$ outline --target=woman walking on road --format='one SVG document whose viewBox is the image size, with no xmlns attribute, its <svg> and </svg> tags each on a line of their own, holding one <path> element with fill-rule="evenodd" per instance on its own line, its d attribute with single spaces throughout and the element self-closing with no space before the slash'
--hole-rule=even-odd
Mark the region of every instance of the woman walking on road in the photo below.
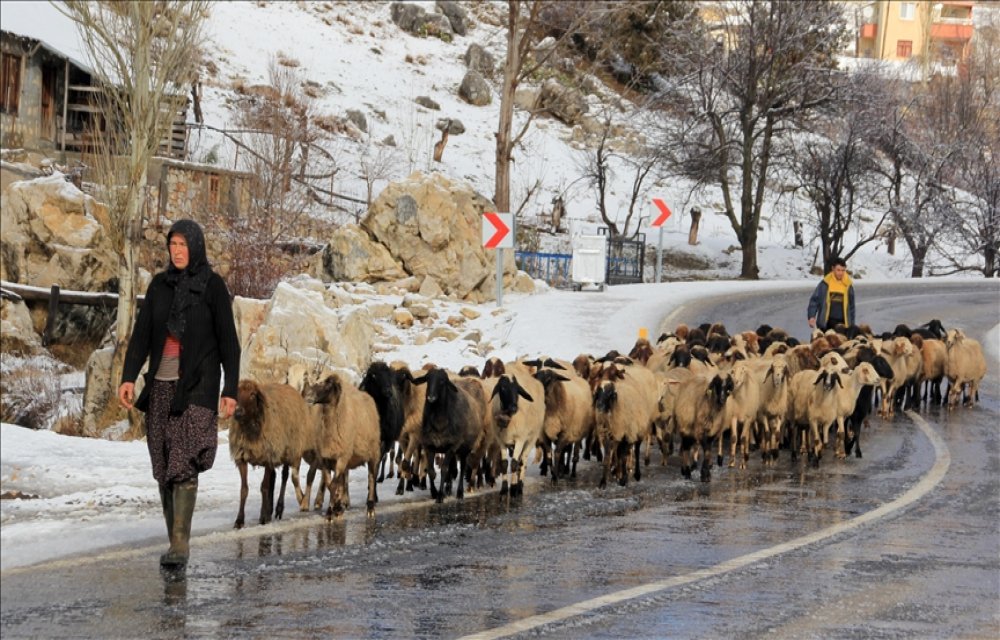
<svg viewBox="0 0 1000 640">
<path fill-rule="evenodd" d="M 235 411 L 240 359 L 240 352 L 229 292 L 223 279 L 211 269 L 207 259 L 203 231 L 195 221 L 181 220 L 172 225 L 166 237 L 170 266 L 155 276 L 149 286 L 128 346 L 118 398 L 121 405 L 128 409 L 135 408 L 146 413 L 147 440 L 153 476 L 157 479 L 170 545 L 159 561 L 163 567 L 178 567 L 187 564 L 192 517 L 196 499 L 199 474 L 213 467 L 218 442 L 217 415 L 227 419 Z M 135 399 L 135 381 L 148 358 L 149 367 L 141 394 Z M 220 365 L 225 373 L 220 395 Z"/>
</svg>

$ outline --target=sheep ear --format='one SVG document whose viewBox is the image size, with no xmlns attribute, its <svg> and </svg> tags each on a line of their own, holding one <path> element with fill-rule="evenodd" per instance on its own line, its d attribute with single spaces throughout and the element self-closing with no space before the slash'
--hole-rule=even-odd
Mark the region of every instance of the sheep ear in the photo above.
<svg viewBox="0 0 1000 640">
<path fill-rule="evenodd" d="M 267 407 L 267 403 L 264 396 L 261 392 L 259 387 L 255 385 L 253 393 L 253 401 L 256 405 L 258 410 L 258 415 L 262 415 Z"/>
<path fill-rule="evenodd" d="M 533 398 L 520 385 L 515 382 L 517 389 L 519 395 L 529 401 L 529 402 L 533 402 Z"/>
<path fill-rule="evenodd" d="M 500 389 L 499 390 L 500 385 L 498 384 L 494 386 L 494 387 L 490 397 L 492 399 L 491 400 L 496 397 L 499 393 Z"/>
<path fill-rule="evenodd" d="M 407 371 L 407 376 L 410 382 L 415 385 L 423 385 L 427 383 L 427 376 L 425 375 L 419 378 L 415 378 Z"/>
<path fill-rule="evenodd" d="M 556 369 L 565 370 L 565 367 L 560 363 L 548 357 L 544 362 L 544 366 Z"/>
<path fill-rule="evenodd" d="M 522 363 L 527 366 L 536 368 L 540 368 L 544 365 L 540 359 L 536 359 L 532 360 L 526 360 Z"/>
<path fill-rule="evenodd" d="M 827 372 L 823 371 L 818 375 L 814 385 L 818 385 L 821 383 L 825 383 L 825 382 L 827 378 Z"/>
<path fill-rule="evenodd" d="M 840 376 L 834 373 L 835 374 L 831 374 L 833 378 L 833 380 L 839 387 L 843 388 L 843 385 Z"/>
<path fill-rule="evenodd" d="M 450 378 L 445 378 L 448 386 L 452 391 L 458 392 L 458 387 L 452 382 Z"/>
<path fill-rule="evenodd" d="M 773 378 L 774 369 L 773 365 L 768 368 L 766 373 L 765 376 L 764 381 L 766 381 L 771 378 Z"/>
</svg>

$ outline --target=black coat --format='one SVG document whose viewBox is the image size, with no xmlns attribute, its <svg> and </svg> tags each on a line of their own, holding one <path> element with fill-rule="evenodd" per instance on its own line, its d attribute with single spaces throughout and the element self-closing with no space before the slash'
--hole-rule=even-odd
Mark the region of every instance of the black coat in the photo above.
<svg viewBox="0 0 1000 640">
<path fill-rule="evenodd" d="M 223 278 L 213 272 L 208 279 L 204 292 L 194 304 L 187 308 L 186 327 L 181 342 L 180 377 L 170 410 L 174 414 L 182 413 L 190 403 L 217 411 L 220 394 L 220 365 L 224 370 L 224 384 L 221 391 L 222 396 L 236 398 L 240 364 L 240 347 L 234 321 L 229 293 Z M 167 334 L 167 324 L 175 289 L 168 285 L 166 272 L 161 272 L 154 277 L 148 288 L 144 302 L 140 308 L 135 327 L 126 354 L 122 382 L 134 382 L 147 358 L 150 362 L 145 378 L 146 383 L 134 405 L 141 411 L 147 411 L 152 380 L 159 367 Z"/>
</svg>

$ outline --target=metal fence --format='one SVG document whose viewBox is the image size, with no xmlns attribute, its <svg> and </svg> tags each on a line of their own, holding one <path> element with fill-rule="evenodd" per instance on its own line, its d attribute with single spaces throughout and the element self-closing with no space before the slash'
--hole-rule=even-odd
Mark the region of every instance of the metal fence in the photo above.
<svg viewBox="0 0 1000 640">
<path fill-rule="evenodd" d="M 644 233 L 638 233 L 634 239 L 607 237 L 606 283 L 610 285 L 621 284 L 642 283 L 646 242 Z M 568 254 L 518 251 L 514 253 L 517 268 L 529 274 L 532 278 L 544 280 L 551 286 L 561 288 L 572 288 L 572 255 Z M 607 229 L 602 227 L 599 231 L 601 235 L 607 235 Z"/>
<path fill-rule="evenodd" d="M 639 233 L 632 239 L 608 236 L 607 273 L 606 280 L 609 285 L 637 283 L 642 283 L 645 251 L 645 233 Z M 603 227 L 598 231 L 602 234 L 607 234 L 607 229 Z"/>
<path fill-rule="evenodd" d="M 532 252 L 515 252 L 515 261 L 517 268 L 529 274 L 532 278 L 541 279 L 547 282 L 550 286 L 562 288 L 570 288 L 572 284 L 570 271 L 572 255 L 567 254 Z"/>
</svg>

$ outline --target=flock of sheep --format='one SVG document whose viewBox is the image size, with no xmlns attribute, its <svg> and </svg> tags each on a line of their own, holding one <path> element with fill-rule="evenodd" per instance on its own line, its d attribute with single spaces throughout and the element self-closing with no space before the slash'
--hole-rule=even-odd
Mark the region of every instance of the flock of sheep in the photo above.
<svg viewBox="0 0 1000 640">
<path fill-rule="evenodd" d="M 656 445 L 664 465 L 679 439 L 681 473 L 689 479 L 699 460 L 701 481 L 710 481 L 712 452 L 722 466 L 725 435 L 730 439 L 730 466 L 746 467 L 751 449 L 759 449 L 764 465 L 774 465 L 781 447 L 817 466 L 835 428 L 835 456 L 862 455 L 859 434 L 874 406 L 883 418 L 891 418 L 897 406 L 919 407 L 922 402 L 943 403 L 942 384 L 948 382 L 947 405 L 974 404 L 987 367 L 980 344 L 959 329 L 947 330 L 936 320 L 912 330 L 904 325 L 877 337 L 865 326 L 814 333 L 811 343 L 801 343 L 769 325 L 730 336 L 723 325 L 681 326 L 652 343 L 641 337 L 627 356 L 613 351 L 599 358 L 581 354 L 571 362 L 547 358 L 506 362 L 490 358 L 481 371 L 470 365 L 455 373 L 429 364 L 415 373 L 400 363 L 373 362 L 357 388 L 338 372 L 326 372 L 300 389 L 242 379 L 229 440 L 231 455 L 241 474 L 241 501 L 235 527 L 244 526 L 248 465 L 264 467 L 260 524 L 282 517 L 285 488 L 290 471 L 299 509 L 322 508 L 325 490 L 330 497 L 328 516 L 339 515 L 349 505 L 348 470 L 368 466 L 367 514 L 373 516 L 378 482 L 398 474 L 397 494 L 429 484 L 431 496 L 440 503 L 457 479 L 455 495 L 501 482 L 500 495 L 519 496 L 532 452 L 544 475 L 574 477 L 580 456 L 602 461 L 601 489 L 610 479 L 625 486 L 630 475 L 638 481 Z M 304 490 L 298 473 L 302 460 L 310 465 Z M 311 488 L 318 470 L 323 480 L 314 498 Z M 276 502 L 274 493 L 278 467 L 283 474 Z M 647 444 L 644 461 L 640 457 L 642 443 Z"/>
</svg>

